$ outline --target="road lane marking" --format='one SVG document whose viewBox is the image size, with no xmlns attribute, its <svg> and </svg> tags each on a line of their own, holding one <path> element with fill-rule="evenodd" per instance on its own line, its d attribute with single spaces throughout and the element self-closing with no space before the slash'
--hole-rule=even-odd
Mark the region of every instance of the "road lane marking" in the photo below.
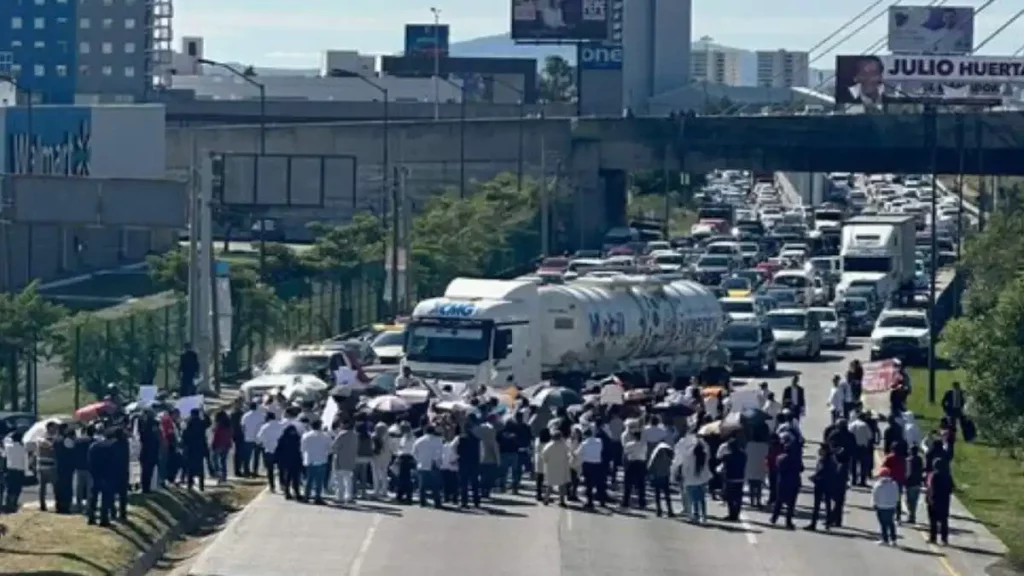
<svg viewBox="0 0 1024 576">
<path fill-rule="evenodd" d="M 565 510 L 566 526 L 566 531 L 572 531 L 573 527 L 573 515 L 571 510 L 567 509 Z"/>
<path fill-rule="evenodd" d="M 382 520 L 382 515 L 375 514 L 371 524 L 361 544 L 356 556 L 353 561 L 348 573 L 349 576 L 359 576 L 364 561 L 370 548 L 376 532 Z"/>
</svg>

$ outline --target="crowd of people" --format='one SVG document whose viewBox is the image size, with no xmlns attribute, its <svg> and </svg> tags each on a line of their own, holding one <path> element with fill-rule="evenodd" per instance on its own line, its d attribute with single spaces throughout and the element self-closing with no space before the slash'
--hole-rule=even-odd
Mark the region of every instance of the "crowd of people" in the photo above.
<svg viewBox="0 0 1024 576">
<path fill-rule="evenodd" d="M 808 444 L 799 424 L 808 407 L 798 376 L 781 392 L 780 402 L 763 382 L 758 393 L 765 425 L 728 430 L 708 425 L 725 422 L 731 405 L 727 387 L 709 411 L 701 389 L 695 383 L 680 392 L 691 409 L 682 414 L 658 413 L 652 408 L 664 398 L 654 395 L 646 403 L 605 405 L 595 399 L 578 406 L 538 404 L 523 396 L 507 401 L 483 393 L 470 397 L 456 409 L 443 410 L 434 398 L 418 412 L 379 413 L 349 395 L 326 398 L 338 405 L 335 418 L 323 422 L 324 406 L 313 402 L 289 403 L 280 393 L 208 413 L 198 408 L 183 416 L 174 408 L 141 410 L 137 415 L 113 417 L 76 429 L 68 423 L 50 423 L 35 449 L 40 509 L 47 510 L 48 491 L 52 490 L 57 514 L 82 513 L 92 525 L 127 518 L 128 493 L 133 487 L 145 493 L 170 483 L 205 491 L 208 476 L 222 483 L 233 477 L 265 477 L 269 489 L 295 501 L 322 504 L 328 496 L 343 506 L 367 498 L 438 507 L 479 507 L 497 492 L 522 493 L 525 478 L 533 479 L 532 496 L 543 505 L 608 507 L 617 491 L 617 507 L 647 509 L 650 495 L 657 516 L 682 516 L 699 525 L 708 521 L 708 498 L 721 499 L 726 505 L 725 521 L 739 521 L 744 504 L 770 512 L 771 521 L 793 530 L 795 509 L 805 476 L 802 454 Z M 933 542 L 948 542 L 949 507 L 954 487 L 950 469 L 965 401 L 959 385 L 942 399 L 947 418 L 926 437 L 904 405 L 911 386 L 904 374 L 890 396 L 891 413 L 883 418 L 864 409 L 861 402 L 863 369 L 854 363 L 845 377 L 836 376 L 828 405 L 834 417 L 820 440 L 816 462 L 808 477 L 814 492 L 808 529 L 842 527 L 847 490 L 873 482 L 871 492 L 882 544 L 895 544 L 900 521 L 914 522 L 923 496 Z M 5 513 L 16 512 L 29 463 L 21 429 L 4 437 L 0 497 Z M 873 457 L 878 448 L 884 456 L 876 470 Z"/>
</svg>

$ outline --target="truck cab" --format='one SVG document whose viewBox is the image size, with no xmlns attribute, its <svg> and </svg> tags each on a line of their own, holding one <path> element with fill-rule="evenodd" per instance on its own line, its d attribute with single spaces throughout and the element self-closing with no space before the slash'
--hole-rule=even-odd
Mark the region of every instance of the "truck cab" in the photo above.
<svg viewBox="0 0 1024 576">
<path fill-rule="evenodd" d="M 920 309 L 887 309 L 878 317 L 871 335 L 871 349 L 870 356 L 872 361 L 891 358 L 900 358 L 909 363 L 922 363 L 927 362 L 931 338 L 929 317 L 926 312 Z"/>
<path fill-rule="evenodd" d="M 856 281 L 866 281 L 876 283 L 881 301 L 886 301 L 899 294 L 913 294 L 916 231 L 913 217 L 904 215 L 877 215 L 851 218 L 844 227 L 841 252 L 842 274 L 837 293 L 842 296 L 850 284 Z"/>
</svg>

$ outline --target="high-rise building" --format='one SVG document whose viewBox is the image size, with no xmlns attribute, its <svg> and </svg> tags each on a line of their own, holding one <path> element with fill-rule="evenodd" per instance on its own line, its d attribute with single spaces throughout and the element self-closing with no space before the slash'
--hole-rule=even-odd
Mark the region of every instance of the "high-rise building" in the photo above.
<svg viewBox="0 0 1024 576">
<path fill-rule="evenodd" d="M 642 111 L 648 100 L 653 96 L 684 87 L 690 83 L 688 62 L 691 48 L 692 0 L 630 0 L 623 3 L 622 12 L 623 78 L 623 105 L 634 111 Z"/>
<path fill-rule="evenodd" d="M 2 0 L 0 4 L 0 38 L 10 38 L 9 46 L 0 46 L 0 64 L 4 61 L 3 52 L 9 53 L 10 67 L 5 71 L 15 79 L 24 93 L 32 95 L 34 101 L 49 104 L 112 102 L 133 102 L 145 100 L 160 76 L 167 73 L 162 63 L 170 57 L 170 0 Z"/>
<path fill-rule="evenodd" d="M 809 53 L 804 51 L 789 51 L 780 49 L 776 51 L 757 51 L 756 56 L 756 71 L 757 85 L 763 87 L 807 87 L 809 83 L 810 70 L 809 65 Z"/>
<path fill-rule="evenodd" d="M 691 51 L 690 68 L 690 75 L 693 81 L 733 86 L 742 86 L 742 52 L 737 50 L 720 50 L 713 48 L 702 48 Z"/>
</svg>

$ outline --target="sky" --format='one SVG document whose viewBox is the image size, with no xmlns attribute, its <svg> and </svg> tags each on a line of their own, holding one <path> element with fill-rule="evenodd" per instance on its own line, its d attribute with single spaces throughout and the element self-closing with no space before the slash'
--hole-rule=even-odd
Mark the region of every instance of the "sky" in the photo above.
<svg viewBox="0 0 1024 576">
<path fill-rule="evenodd" d="M 354 49 L 364 53 L 394 53 L 402 50 L 404 23 L 432 23 L 431 4 L 405 0 L 298 0 L 175 0 L 174 36 L 193 35 L 204 37 L 207 56 L 215 59 L 277 67 L 317 67 L 322 49 Z M 718 43 L 748 50 L 773 49 L 807 50 L 873 3 L 869 0 L 788 0 L 768 3 L 763 0 L 694 0 L 693 37 L 710 36 Z M 509 0 L 432 0 L 441 13 L 439 21 L 451 25 L 452 42 L 508 32 Z M 829 67 L 835 53 L 860 53 L 884 35 L 888 18 L 882 17 L 834 50 L 811 53 L 817 67 Z M 1024 7 L 1019 0 L 997 0 L 976 17 L 976 41 L 981 41 Z M 1019 19 L 981 51 L 986 54 L 1012 54 L 1024 44 L 1024 18 Z M 949 6 L 982 6 L 985 0 L 951 0 Z M 887 0 L 867 14 L 859 23 L 885 11 Z"/>
</svg>

